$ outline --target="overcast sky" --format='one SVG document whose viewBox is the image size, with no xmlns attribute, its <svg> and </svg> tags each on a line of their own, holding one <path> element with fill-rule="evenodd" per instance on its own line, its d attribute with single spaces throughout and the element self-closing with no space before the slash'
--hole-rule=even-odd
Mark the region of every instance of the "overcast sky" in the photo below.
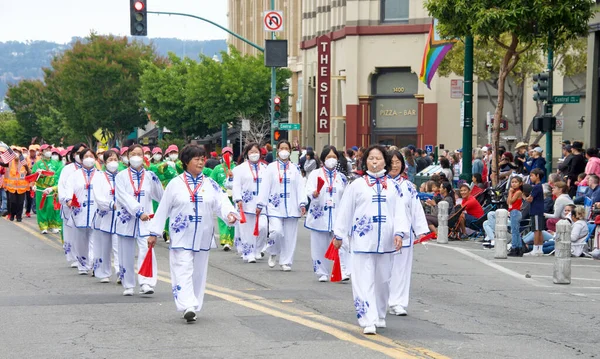
<svg viewBox="0 0 600 359">
<path fill-rule="evenodd" d="M 129 35 L 130 28 L 129 7 L 130 0 L 0 0 L 0 42 L 34 40 L 44 40 L 65 43 L 69 42 L 73 36 L 85 37 L 92 29 L 101 34 Z M 173 16 L 149 14 L 148 23 L 148 37 L 175 38 L 197 40 L 224 39 L 228 36 L 226 32 L 214 26 L 192 18 Z M 187 13 L 203 17 L 227 27 L 227 0 L 148 0 L 148 9 L 152 11 L 165 11 Z"/>
</svg>

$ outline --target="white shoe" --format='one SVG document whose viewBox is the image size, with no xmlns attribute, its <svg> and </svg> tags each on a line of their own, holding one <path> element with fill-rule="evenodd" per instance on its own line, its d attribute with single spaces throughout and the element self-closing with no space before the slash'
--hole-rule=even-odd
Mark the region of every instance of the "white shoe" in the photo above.
<svg viewBox="0 0 600 359">
<path fill-rule="evenodd" d="M 248 263 L 256 263 L 256 258 L 252 257 L 250 257 L 247 262 Z"/>
<path fill-rule="evenodd" d="M 377 327 L 375 328 L 386 328 L 386 323 L 385 319 L 378 319 L 378 321 L 377 321 L 375 326 Z"/>
<path fill-rule="evenodd" d="M 276 256 L 277 255 L 270 255 L 268 260 L 268 264 L 270 268 L 274 268 L 276 264 L 275 260 Z"/>
<path fill-rule="evenodd" d="M 79 275 L 88 275 L 88 270 L 79 270 Z"/>
<path fill-rule="evenodd" d="M 231 250 L 231 246 L 229 244 L 225 244 L 223 247 L 224 252 L 225 251 L 229 251 Z"/>
<path fill-rule="evenodd" d="M 150 286 L 148 284 L 144 284 L 141 286 L 140 293 L 140 294 L 144 294 L 149 295 L 154 293 L 154 289 Z"/>
<path fill-rule="evenodd" d="M 538 252 L 534 250 L 535 251 L 533 251 L 523 254 L 523 256 L 528 256 L 539 257 L 543 256 L 543 252 Z"/>
<path fill-rule="evenodd" d="M 196 314 L 193 308 L 189 307 L 191 308 L 186 309 L 184 313 L 183 317 L 188 323 L 196 321 Z"/>
<path fill-rule="evenodd" d="M 282 271 L 286 272 L 290 272 L 291 270 L 291 266 L 287 265 L 281 265 L 281 267 Z"/>
<path fill-rule="evenodd" d="M 398 316 L 406 316 L 407 314 L 407 312 L 402 306 L 398 305 L 399 306 L 391 307 L 390 308 L 389 313 Z"/>
<path fill-rule="evenodd" d="M 319 277 L 318 281 L 321 282 L 326 282 L 328 281 L 328 277 L 327 275 L 323 275 Z"/>
<path fill-rule="evenodd" d="M 41 231 L 41 234 L 48 234 L 48 230 L 45 229 Z"/>
<path fill-rule="evenodd" d="M 376 333 L 376 326 L 374 325 L 370 325 L 372 326 L 365 327 L 363 331 L 363 334 L 371 335 L 375 335 Z"/>
<path fill-rule="evenodd" d="M 60 229 L 54 228 L 49 231 L 54 234 L 60 233 Z"/>
<path fill-rule="evenodd" d="M 70 265 L 70 268 L 78 268 L 78 263 L 76 260 L 74 263 L 73 261 Z"/>
<path fill-rule="evenodd" d="M 133 296 L 134 292 L 133 288 L 128 288 L 124 290 L 123 295 L 124 296 Z"/>
<path fill-rule="evenodd" d="M 348 281 L 350 280 L 350 276 L 348 275 L 343 275 L 341 281 L 344 282 Z"/>
<path fill-rule="evenodd" d="M 102 278 L 100 281 L 100 283 L 108 283 L 110 282 L 110 278 L 106 277 L 108 278 Z"/>
</svg>

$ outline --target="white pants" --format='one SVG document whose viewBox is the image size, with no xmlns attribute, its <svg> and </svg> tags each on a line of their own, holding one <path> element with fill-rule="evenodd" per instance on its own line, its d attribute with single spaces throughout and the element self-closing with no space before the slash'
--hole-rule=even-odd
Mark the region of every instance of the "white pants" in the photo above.
<svg viewBox="0 0 600 359">
<path fill-rule="evenodd" d="M 401 306 L 406 309 L 408 306 L 409 300 L 410 284 L 412 271 L 413 251 L 413 246 L 402 248 L 401 253 L 397 252 L 392 255 L 392 267 L 390 283 L 390 295 L 388 303 L 390 307 Z"/>
<path fill-rule="evenodd" d="M 267 235 L 267 220 L 266 216 L 259 216 L 259 237 L 254 236 L 254 229 L 256 218 L 256 214 L 246 214 L 246 218 L 247 222 L 243 224 L 239 223 L 239 232 L 237 229 L 235 233 L 239 233 L 241 240 L 241 250 L 242 258 L 247 261 L 247 260 L 261 257 L 261 253 L 264 249 Z"/>
<path fill-rule="evenodd" d="M 72 251 L 78 263 L 78 270 L 88 270 L 92 269 L 93 261 L 93 253 L 90 254 L 90 249 L 92 240 L 91 238 L 93 234 L 93 229 L 89 228 L 77 228 L 73 227 L 72 230 L 73 237 L 71 238 L 72 242 Z"/>
<path fill-rule="evenodd" d="M 135 247 L 136 241 L 138 246 L 138 259 L 137 268 L 139 269 L 145 258 L 148 250 L 147 237 L 137 237 L 135 238 L 119 236 L 118 241 L 119 246 L 118 250 L 119 262 L 119 276 L 125 289 L 134 288 L 136 284 L 134 264 L 135 258 Z M 153 277 L 149 278 L 139 275 L 138 276 L 138 281 L 140 285 L 147 284 L 152 287 L 156 286 L 157 280 L 157 267 L 156 256 L 153 249 L 152 267 L 153 271 Z"/>
<path fill-rule="evenodd" d="M 190 250 L 176 249 L 169 250 L 170 262 L 170 267 L 172 287 L 172 291 L 177 309 L 179 311 L 184 311 L 189 308 L 193 308 L 194 312 L 199 312 L 203 305 L 207 276 L 209 253 L 208 251 L 195 252 Z"/>
<path fill-rule="evenodd" d="M 96 277 L 101 279 L 110 277 L 112 275 L 111 260 L 111 256 L 113 249 L 113 237 L 118 237 L 114 234 L 108 233 L 97 230 L 93 230 L 94 244 L 94 272 Z"/>
<path fill-rule="evenodd" d="M 387 311 L 387 306 L 389 295 L 389 288 L 391 261 L 391 254 L 367 254 L 353 253 L 351 257 L 352 265 L 352 286 L 355 308 L 357 314 L 358 322 L 361 327 L 365 327 L 375 325 L 378 319 L 385 319 Z"/>
<path fill-rule="evenodd" d="M 112 247 L 113 261 L 113 265 L 115 273 L 119 273 L 119 268 L 118 247 L 118 235 L 112 233 L 111 237 Z"/>
<path fill-rule="evenodd" d="M 325 255 L 333 237 L 333 232 L 320 232 L 311 230 L 311 255 L 313 262 L 313 270 L 317 277 L 324 275 L 329 276 L 331 267 L 333 262 L 325 258 Z M 338 250 L 340 257 L 340 265 L 343 276 L 349 276 L 348 260 L 349 254 L 347 250 L 343 246 Z"/>
<path fill-rule="evenodd" d="M 73 228 L 64 223 L 62 232 L 63 238 L 63 247 L 65 254 L 67 262 L 71 263 L 77 261 L 77 259 L 73 251 L 73 238 L 77 235 Z M 63 219 L 65 222 L 67 221 Z"/>
<path fill-rule="evenodd" d="M 279 265 L 292 265 L 297 240 L 298 218 L 279 218 L 271 217 L 269 220 L 269 235 L 268 252 L 272 255 L 279 255 Z"/>
</svg>

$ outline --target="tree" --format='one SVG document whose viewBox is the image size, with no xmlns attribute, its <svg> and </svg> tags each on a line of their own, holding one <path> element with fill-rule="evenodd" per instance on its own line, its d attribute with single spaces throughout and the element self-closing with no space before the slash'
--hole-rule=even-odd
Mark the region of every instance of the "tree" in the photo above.
<svg viewBox="0 0 600 359">
<path fill-rule="evenodd" d="M 31 138 L 36 137 L 41 137 L 41 130 L 38 123 L 39 117 L 47 113 L 47 104 L 45 96 L 45 86 L 43 82 L 38 80 L 24 80 L 16 84 L 11 84 L 7 93 L 6 101 L 10 108 L 14 111 L 16 118 L 25 134 Z"/>
<path fill-rule="evenodd" d="M 461 38 L 472 36 L 486 43 L 493 42 L 504 50 L 500 59 L 498 75 L 498 101 L 494 115 L 493 140 L 494 155 L 492 165 L 492 181 L 495 185 L 498 180 L 498 154 L 500 122 L 503 114 L 506 81 L 510 73 L 519 63 L 523 55 L 533 47 L 538 46 L 542 49 L 547 49 L 549 43 L 555 44 L 555 48 L 563 45 L 569 40 L 586 35 L 588 31 L 588 22 L 593 15 L 594 0 L 529 1 L 517 0 L 426 0 L 425 7 L 433 17 L 439 20 L 438 30 L 441 36 L 449 38 Z M 552 34 L 551 43 L 548 34 Z"/>
<path fill-rule="evenodd" d="M 270 134 L 270 128 L 271 130 L 270 120 L 267 116 L 263 116 L 254 119 L 250 119 L 250 131 L 244 133 L 244 138 L 246 144 L 254 142 L 260 145 L 266 144 L 266 140 Z M 240 121 L 243 119 L 247 119 L 247 117 L 243 115 L 240 115 Z"/>
<path fill-rule="evenodd" d="M 26 134 L 23 128 L 20 123 L 17 119 L 14 113 L 10 112 L 0 112 L 0 141 L 4 142 L 9 145 L 27 146 L 30 142 L 30 138 Z"/>
</svg>

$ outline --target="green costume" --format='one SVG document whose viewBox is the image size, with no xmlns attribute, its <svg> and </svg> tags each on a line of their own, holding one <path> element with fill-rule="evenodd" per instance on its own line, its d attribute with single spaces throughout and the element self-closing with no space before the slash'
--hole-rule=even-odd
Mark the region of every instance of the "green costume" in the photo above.
<svg viewBox="0 0 600 359">
<path fill-rule="evenodd" d="M 45 176 L 44 174 L 40 174 L 38 179 L 35 184 L 36 188 L 36 196 L 37 220 L 40 230 L 57 229 L 61 229 L 62 221 L 60 214 L 60 210 L 54 210 L 54 199 L 57 194 L 58 179 L 63 166 L 62 163 L 58 161 L 42 159 L 36 162 L 32 168 L 32 172 L 37 172 L 38 170 L 55 172 L 53 176 Z M 42 209 L 41 205 L 44 190 L 50 187 L 53 187 L 53 192 L 47 195 Z"/>
<path fill-rule="evenodd" d="M 233 246 L 234 242 L 235 234 L 235 228 L 228 225 L 218 217 L 219 237 L 221 245 L 227 245 Z M 225 184 L 227 180 L 226 172 L 226 168 L 225 164 L 218 164 L 212 171 L 210 177 L 218 183 L 224 191 L 226 191 Z M 235 169 L 235 164 L 231 162 L 231 170 Z M 229 197 L 230 201 L 231 201 L 231 196 Z"/>
</svg>

